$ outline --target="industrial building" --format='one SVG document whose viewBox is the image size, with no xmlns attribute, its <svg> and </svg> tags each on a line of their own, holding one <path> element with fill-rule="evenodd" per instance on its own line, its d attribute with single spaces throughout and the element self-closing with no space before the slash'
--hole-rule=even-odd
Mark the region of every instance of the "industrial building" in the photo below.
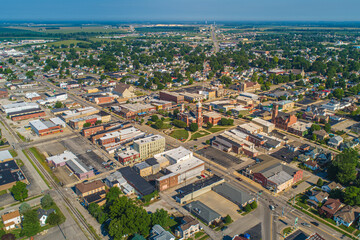
<svg viewBox="0 0 360 240">
<path fill-rule="evenodd" d="M 96 114 L 100 112 L 99 110 L 93 107 L 86 107 L 82 108 L 79 108 L 75 110 L 70 110 L 63 112 L 61 118 L 67 123 L 71 120 Z"/>
<path fill-rule="evenodd" d="M 165 139 L 163 136 L 159 135 L 153 135 L 143 138 L 139 139 L 135 141 L 134 142 L 133 146 L 136 151 L 140 153 L 140 157 L 142 161 L 143 160 L 152 157 L 156 154 L 161 153 L 165 151 Z"/>
<path fill-rule="evenodd" d="M 71 152 L 66 150 L 64 153 L 57 155 L 49 157 L 45 160 L 49 163 L 56 167 L 66 166 L 81 180 L 92 177 L 94 176 L 94 172 L 81 161 L 76 155 Z"/>
<path fill-rule="evenodd" d="M 143 196 L 149 195 L 155 191 L 155 188 L 143 178 L 132 169 L 133 168 L 127 167 L 125 167 L 118 170 L 121 174 L 126 180 L 135 190 L 138 195 Z"/>
<path fill-rule="evenodd" d="M 41 105 L 52 104 L 57 102 L 61 102 L 67 100 L 68 96 L 67 93 L 58 93 L 60 94 L 56 94 L 48 97 L 43 100 L 38 100 L 38 103 Z"/>
<path fill-rule="evenodd" d="M 26 178 L 24 174 L 17 164 L 8 150 L 4 150 L 6 151 L 0 151 L 0 191 L 6 190 L 9 189 L 17 183 L 15 182 L 21 181 L 27 184 L 28 184 L 28 180 Z"/>
<path fill-rule="evenodd" d="M 160 95 L 160 100 L 163 100 L 175 102 L 177 104 L 183 103 L 184 101 L 184 96 L 179 94 L 180 93 L 175 92 L 161 91 L 159 95 Z"/>
<path fill-rule="evenodd" d="M 256 118 L 252 119 L 252 122 L 262 127 L 264 132 L 267 133 L 268 133 L 272 132 L 275 128 L 275 124 L 272 123 L 268 121 L 264 120 L 260 118 Z"/>
<path fill-rule="evenodd" d="M 90 115 L 81 117 L 79 118 L 73 119 L 68 122 L 69 126 L 73 128 L 73 129 L 77 129 L 79 130 L 83 129 L 85 123 L 86 124 L 90 124 L 90 126 L 94 126 L 97 122 L 106 123 L 110 121 L 111 121 L 111 115 L 103 111 L 100 111 L 100 112 L 94 115 Z"/>
<path fill-rule="evenodd" d="M 60 118 L 56 117 L 57 118 L 52 118 L 48 120 L 34 120 L 29 122 L 29 124 L 32 130 L 39 136 L 43 136 L 57 133 L 62 132 L 62 127 L 63 129 L 66 125 Z"/>
<path fill-rule="evenodd" d="M 212 190 L 237 205 L 241 208 L 245 207 L 248 203 L 249 204 L 256 200 L 255 199 L 254 197 L 247 193 L 231 185 L 226 182 L 220 184 L 213 187 Z"/>
<path fill-rule="evenodd" d="M 168 159 L 171 164 L 167 167 L 165 169 L 166 174 L 160 178 L 156 179 L 156 184 L 159 190 L 162 191 L 172 187 L 176 186 L 181 183 L 188 179 L 194 178 L 194 177 L 202 175 L 204 172 L 204 162 L 201 160 L 193 156 L 193 152 L 188 150 L 183 147 L 179 147 L 174 149 L 158 154 L 153 157 L 156 159 Z"/>
<path fill-rule="evenodd" d="M 46 115 L 44 111 L 40 108 L 38 104 L 29 102 L 25 102 L 22 101 L 14 103 L 1 106 L 3 112 L 5 112 L 13 121 L 17 121 L 22 120 L 33 118 L 45 116 Z"/>
</svg>

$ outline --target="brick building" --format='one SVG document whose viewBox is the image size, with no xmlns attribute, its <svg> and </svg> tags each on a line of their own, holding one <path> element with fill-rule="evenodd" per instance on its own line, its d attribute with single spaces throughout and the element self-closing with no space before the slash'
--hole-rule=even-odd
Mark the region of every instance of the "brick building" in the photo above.
<svg viewBox="0 0 360 240">
<path fill-rule="evenodd" d="M 185 102 L 184 101 L 184 96 L 179 94 L 180 93 L 175 92 L 161 91 L 160 94 L 160 100 L 172 101 L 173 102 L 177 103 L 177 104 Z"/>
<path fill-rule="evenodd" d="M 280 112 L 278 110 L 279 105 L 274 105 L 273 108 L 272 119 L 272 123 L 275 124 L 276 127 L 287 131 L 289 128 L 291 126 L 297 122 L 297 118 L 294 113 L 290 113 Z"/>
</svg>

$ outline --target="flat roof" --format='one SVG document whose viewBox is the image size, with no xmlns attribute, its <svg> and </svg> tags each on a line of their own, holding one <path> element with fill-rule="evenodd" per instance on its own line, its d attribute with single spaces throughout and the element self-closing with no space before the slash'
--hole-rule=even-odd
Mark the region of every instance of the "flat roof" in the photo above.
<svg viewBox="0 0 360 240">
<path fill-rule="evenodd" d="M 254 199 L 254 197 L 247 193 L 225 182 L 213 187 L 212 190 L 231 201 L 236 204 L 238 205 L 242 205 Z"/>
<path fill-rule="evenodd" d="M 133 142 L 139 145 L 144 144 L 151 142 L 157 141 L 158 140 L 162 139 L 166 140 L 165 139 L 163 136 L 159 135 L 151 135 L 153 136 L 149 136 L 144 138 L 139 139 Z"/>
<path fill-rule="evenodd" d="M 132 169 L 128 166 L 118 170 L 131 186 L 135 188 L 140 194 L 144 196 L 150 194 L 155 191 L 155 187 L 149 183 Z"/>
<path fill-rule="evenodd" d="M 5 161 L 3 160 L 13 159 L 12 155 L 11 154 L 8 150 L 3 150 L 5 151 L 0 151 L 0 162 Z"/>
<path fill-rule="evenodd" d="M 275 126 L 274 124 L 270 122 L 260 118 L 255 118 L 251 120 L 254 122 L 268 127 Z"/>
</svg>

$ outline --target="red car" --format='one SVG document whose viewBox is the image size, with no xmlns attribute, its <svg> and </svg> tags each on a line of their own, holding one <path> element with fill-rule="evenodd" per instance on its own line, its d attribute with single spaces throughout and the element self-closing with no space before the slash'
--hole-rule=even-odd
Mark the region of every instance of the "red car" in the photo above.
<svg viewBox="0 0 360 240">
<path fill-rule="evenodd" d="M 206 176 L 205 175 L 201 175 L 201 177 L 206 178 Z"/>
</svg>

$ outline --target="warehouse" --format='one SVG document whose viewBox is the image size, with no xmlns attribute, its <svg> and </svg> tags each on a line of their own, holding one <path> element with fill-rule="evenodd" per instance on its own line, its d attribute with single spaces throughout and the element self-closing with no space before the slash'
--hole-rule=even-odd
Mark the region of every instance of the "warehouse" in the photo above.
<svg viewBox="0 0 360 240">
<path fill-rule="evenodd" d="M 49 157 L 46 159 L 48 163 L 52 164 L 56 167 L 66 166 L 73 172 L 74 172 L 77 177 L 81 180 L 94 176 L 94 174 L 93 170 L 89 169 L 76 155 L 69 151 L 65 151 L 64 153 L 57 155 Z"/>
<path fill-rule="evenodd" d="M 126 167 L 118 170 L 121 174 L 131 186 L 135 189 L 137 194 L 141 196 L 145 196 L 150 194 L 154 192 L 155 190 L 155 188 L 143 178 L 138 174 L 131 168 L 130 167 Z"/>
<path fill-rule="evenodd" d="M 253 202 L 255 199 L 254 197 L 243 191 L 238 189 L 231 185 L 225 182 L 220 184 L 213 187 L 212 190 L 219 194 L 220 195 L 234 203 L 240 207 L 244 207 L 248 204 Z"/>
<path fill-rule="evenodd" d="M 65 124 L 61 119 L 57 118 L 53 118 L 51 119 L 46 121 L 44 120 L 38 120 L 30 121 L 29 124 L 32 130 L 39 136 L 43 136 L 57 133 L 62 132 L 61 128 L 65 127 Z"/>
</svg>

